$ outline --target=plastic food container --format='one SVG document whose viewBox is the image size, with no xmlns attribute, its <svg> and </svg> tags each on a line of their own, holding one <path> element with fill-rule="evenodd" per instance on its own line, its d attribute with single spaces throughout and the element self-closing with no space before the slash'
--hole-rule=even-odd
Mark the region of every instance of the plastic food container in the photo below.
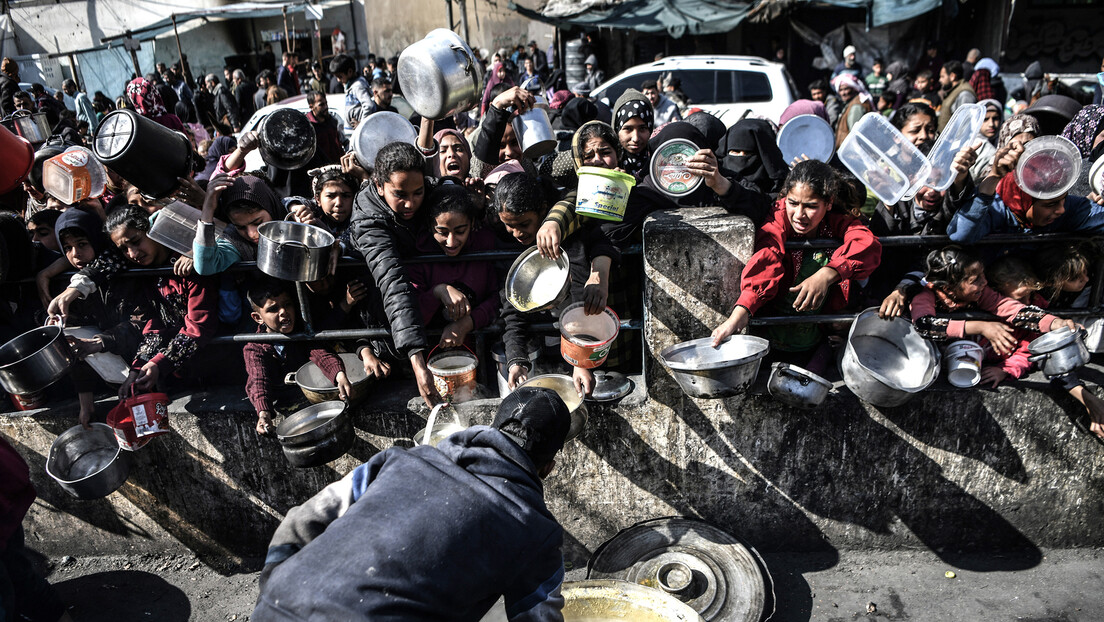
<svg viewBox="0 0 1104 622">
<path fill-rule="evenodd" d="M 1088 174 L 1090 186 L 1095 193 L 1104 195 L 1104 157 L 1099 157 L 1092 165 Z"/>
<path fill-rule="evenodd" d="M 968 104 L 960 107 L 953 115 L 929 153 L 928 159 L 931 164 L 932 169 L 924 185 L 938 191 L 943 191 L 953 184 L 955 176 L 952 165 L 955 158 L 960 151 L 980 140 L 978 135 L 985 117 L 986 108 L 979 104 Z"/>
<path fill-rule="evenodd" d="M 1075 183 L 1081 171 L 1082 161 L 1078 148 L 1069 140 L 1060 136 L 1044 136 L 1027 142 L 1015 168 L 1015 181 L 1027 194 L 1036 199 L 1046 200 L 1055 198 L 1067 193 Z"/>
<path fill-rule="evenodd" d="M 633 176 L 618 171 L 597 167 L 585 166 L 578 169 L 578 184 L 576 208 L 577 213 L 604 220 L 620 222 L 624 219 L 629 194 L 636 182 Z"/>
<path fill-rule="evenodd" d="M 193 207 L 178 201 L 173 201 L 156 213 L 156 218 L 152 219 L 151 228 L 148 234 L 150 238 L 159 243 L 184 256 L 192 257 L 193 244 L 196 234 L 198 223 L 202 215 L 201 211 Z M 216 235 L 220 235 L 226 227 L 225 223 L 215 219 Z"/>
<path fill-rule="evenodd" d="M 956 387 L 963 388 L 974 387 L 981 379 L 981 369 L 984 351 L 980 345 L 972 341 L 966 340 L 959 340 L 949 344 L 944 352 L 944 360 L 946 365 L 948 382 Z"/>
<path fill-rule="evenodd" d="M 701 185 L 703 178 L 692 174 L 686 163 L 699 150 L 696 144 L 687 139 L 675 138 L 661 144 L 652 156 L 650 167 L 651 177 L 661 191 L 672 197 L 680 197 L 690 194 Z"/>
<path fill-rule="evenodd" d="M 559 326 L 561 333 L 561 354 L 565 361 L 574 366 L 584 368 L 594 368 L 600 366 L 607 358 L 613 342 L 620 330 L 620 320 L 614 311 L 607 306 L 603 312 L 593 315 L 585 315 L 583 303 L 574 303 L 565 309 L 560 317 Z"/>
<path fill-rule="evenodd" d="M 854 174 L 886 205 L 898 203 L 914 187 L 917 191 L 931 174 L 931 164 L 916 147 L 882 116 L 877 114 L 867 114 L 861 118 L 838 149 L 837 155 L 847 168 Z"/>
<path fill-rule="evenodd" d="M 831 158 L 835 150 L 835 135 L 829 123 L 817 115 L 807 114 L 797 116 L 791 119 L 779 130 L 777 143 L 786 164 L 792 164 L 795 158 L 805 156 L 811 159 L 826 162 Z"/>
<path fill-rule="evenodd" d="M 64 152 L 45 161 L 43 165 L 43 185 L 46 192 L 66 204 L 74 204 L 85 199 L 102 195 L 105 187 L 106 175 L 103 167 L 88 148 L 74 146 Z"/>
</svg>

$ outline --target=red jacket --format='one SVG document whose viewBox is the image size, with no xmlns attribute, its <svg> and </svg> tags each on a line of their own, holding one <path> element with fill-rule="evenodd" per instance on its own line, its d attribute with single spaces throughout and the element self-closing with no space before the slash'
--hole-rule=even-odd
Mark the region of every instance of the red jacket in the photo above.
<svg viewBox="0 0 1104 622">
<path fill-rule="evenodd" d="M 218 306 L 219 298 L 217 282 L 209 277 L 198 276 L 186 277 L 171 276 L 158 278 L 150 294 L 155 310 L 143 330 L 143 340 L 133 365 L 136 370 L 150 360 L 158 366 L 162 375 L 175 370 L 193 356 L 198 349 L 213 337 L 218 327 Z"/>
<path fill-rule="evenodd" d="M 811 236 L 797 236 L 786 217 L 784 198 L 780 198 L 768 220 L 756 236 L 755 251 L 741 274 L 741 292 L 736 304 L 746 307 L 752 315 L 765 304 L 775 298 L 782 289 L 791 287 L 800 264 L 803 251 L 786 251 L 784 245 L 787 240 L 823 238 L 842 239 L 842 244 L 834 250 L 827 266 L 839 272 L 840 280 L 832 286 L 824 306 L 825 310 L 843 309 L 849 298 L 851 280 L 868 278 L 880 264 L 881 246 L 876 236 L 855 217 L 831 212 L 825 215 L 816 233 Z"/>
</svg>

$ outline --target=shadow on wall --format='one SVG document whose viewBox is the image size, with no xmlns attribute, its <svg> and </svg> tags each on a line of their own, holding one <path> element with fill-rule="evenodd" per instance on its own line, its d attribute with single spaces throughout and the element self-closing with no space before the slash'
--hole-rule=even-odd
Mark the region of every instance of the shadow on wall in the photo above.
<svg viewBox="0 0 1104 622">
<path fill-rule="evenodd" d="M 69 612 L 73 619 L 85 622 L 114 622 L 122 620 L 154 620 L 158 622 L 187 622 L 191 615 L 191 605 L 186 594 L 157 575 L 140 571 L 111 571 L 87 575 L 53 584 L 60 597 L 70 605 Z M 110 599 L 110 606 L 105 606 L 105 599 Z"/>
</svg>

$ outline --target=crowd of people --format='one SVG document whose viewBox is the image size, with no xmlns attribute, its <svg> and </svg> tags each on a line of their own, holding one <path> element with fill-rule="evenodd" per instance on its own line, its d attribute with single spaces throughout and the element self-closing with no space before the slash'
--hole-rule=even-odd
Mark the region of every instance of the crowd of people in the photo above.
<svg viewBox="0 0 1104 622">
<path fill-rule="evenodd" d="M 912 68 L 900 61 L 877 61 L 868 73 L 850 46 L 831 76 L 816 82 L 776 120 L 747 115 L 730 128 L 680 93 L 677 74 L 627 90 L 611 105 L 588 97 L 604 78 L 595 56 L 589 56 L 585 81 L 568 87 L 559 66 L 532 43 L 488 58 L 486 87 L 476 110 L 435 121 L 412 116 L 419 140 L 381 145 L 371 167 L 362 166 L 342 130 L 380 112 L 397 112 L 392 95 L 402 92 L 394 57 L 359 65 L 350 55 L 304 65 L 288 52 L 277 69 L 269 47 L 253 82 L 237 67 L 193 82 L 185 63 L 133 78 L 115 103 L 98 92 L 91 99 L 69 80 L 62 89 L 77 102 L 75 112 L 37 86 L 38 95 L 7 88 L 19 69 L 6 58 L 3 108 L 46 112 L 56 135 L 43 147 L 50 155 L 87 142 L 111 109 L 125 108 L 190 137 L 201 158 L 170 199 L 190 205 L 201 213 L 190 253 L 181 254 L 148 235 L 168 201 L 152 198 L 108 168 L 105 194 L 68 205 L 45 193 L 40 173 L 4 200 L 9 212 L 0 224 L 27 232 L 21 244 L 6 249 L 36 274 L 34 286 L 6 285 L 13 333 L 59 314 L 71 326 L 92 326 L 97 336 L 73 340 L 78 356 L 112 351 L 131 365 L 119 392 L 180 388 L 200 377 L 225 376 L 227 367 L 244 368 L 246 393 L 256 412 L 258 434 L 273 433 L 282 376 L 311 360 L 346 397 L 351 376 L 336 352 L 355 352 L 366 374 L 381 379 L 408 368 L 427 406 L 442 402 L 426 361 L 432 349 L 465 346 L 477 331 L 501 322 L 509 388 L 514 389 L 533 372 L 533 353 L 544 350 L 544 337 L 533 326 L 553 320 L 559 310 L 524 314 L 507 301 L 502 286 L 509 263 L 470 256 L 485 250 L 537 251 L 544 256 L 571 260 L 570 297 L 592 315 L 611 307 L 623 320 L 643 313 L 639 269 L 624 258 L 653 211 L 717 207 L 752 221 L 756 230 L 754 253 L 739 276 L 740 291 L 727 318 L 711 332 L 714 345 L 749 327 L 769 338 L 773 357 L 827 375 L 846 326 L 811 321 L 761 329 L 751 323 L 756 315 L 810 316 L 879 307 L 884 318 L 908 315 L 923 336 L 936 341 L 975 339 L 987 348 L 981 382 L 992 388 L 1030 372 L 1026 346 L 1035 336 L 1075 324 L 1046 310 L 1089 306 L 1088 282 L 1099 250 L 1086 243 L 1037 243 L 1032 235 L 1061 232 L 1089 236 L 1104 231 L 1104 202 L 1083 180 L 1060 198 L 1037 199 L 1020 187 L 1013 173 L 1027 143 L 1047 133 L 1032 108 L 1054 85 L 1044 76 L 1019 92 L 1005 93 L 996 63 L 987 57 L 941 62 L 934 47 Z M 885 206 L 838 161 L 784 160 L 775 142 L 778 129 L 798 115 L 815 114 L 831 124 L 840 145 L 864 114 L 882 114 L 925 154 L 956 109 L 980 102 L 988 111 L 980 135 L 954 159 L 954 184 L 941 192 L 925 186 L 911 199 Z M 230 268 L 256 258 L 262 224 L 287 218 L 332 232 L 340 257 L 357 260 L 357 269 L 330 269 L 300 301 L 293 283 Z M 256 133 L 239 131 L 256 108 L 305 93 L 318 149 L 309 163 L 296 169 L 248 170 L 247 156 L 260 145 Z M 384 327 L 390 336 L 342 343 L 257 342 L 246 345 L 240 358 L 214 355 L 208 342 L 221 331 L 292 334 L 303 330 L 301 302 L 308 303 L 314 329 Z M 635 178 L 622 222 L 600 221 L 575 211 L 581 167 L 616 169 Z M 685 167 L 701 182 L 694 191 L 672 197 L 652 175 L 648 164 L 658 146 L 679 137 L 698 148 Z M 390 469 L 437 470 L 434 456 L 407 459 L 389 454 L 318 502 L 318 512 L 343 511 L 364 493 L 365 478 L 383 478 Z M 546 101 L 560 142 L 555 152 L 533 160 L 523 153 L 510 118 L 538 106 L 538 97 Z M 1070 115 L 1059 131 L 1077 146 L 1087 168 L 1104 150 L 1104 112 L 1099 100 Z M 1073 375 L 1054 380 L 1084 404 L 1094 433 L 1104 437 L 1104 404 Z M 72 375 L 84 426 L 95 420 L 96 377 L 79 365 Z M 883 249 L 880 239 L 901 235 L 949 235 L 955 244 L 934 248 Z M 605 367 L 632 372 L 639 340 L 625 333 L 615 343 Z M 316 535 L 289 529 L 269 557 L 277 564 Z M 529 456 L 528 477 L 547 466 L 563 439 Z M 999 247 L 969 245 L 994 233 L 1021 233 L 1023 242 Z M 593 371 L 573 365 L 571 375 L 580 395 L 594 390 Z M 787 242 L 826 238 L 840 241 L 834 250 L 798 250 Z M 552 596 L 547 590 L 540 598 L 520 593 L 506 606 L 539 608 Z M 959 320 L 953 314 L 970 308 L 990 312 L 991 320 Z M 343 119 L 329 111 L 327 94 L 345 94 Z M 167 269 L 157 276 L 120 274 L 138 267 Z M 555 569 L 542 568 L 531 587 L 556 579 Z M 502 443 L 474 434 L 462 441 Z M 280 601 L 262 601 L 262 608 L 280 610 Z M 418 262 L 423 255 L 440 255 L 444 261 Z M 265 577 L 279 583 L 280 570 Z"/>
</svg>

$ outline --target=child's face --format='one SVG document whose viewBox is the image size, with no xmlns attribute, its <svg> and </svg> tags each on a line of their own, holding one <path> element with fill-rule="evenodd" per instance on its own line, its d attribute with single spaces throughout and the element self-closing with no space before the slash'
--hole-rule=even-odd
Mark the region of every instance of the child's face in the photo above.
<svg viewBox="0 0 1104 622">
<path fill-rule="evenodd" d="M 914 146 L 919 146 L 925 142 L 934 138 L 936 131 L 935 119 L 928 115 L 921 113 L 917 113 L 908 118 L 901 129 L 901 133 L 912 142 Z"/>
<path fill-rule="evenodd" d="M 523 153 L 518 140 L 513 129 L 512 124 L 508 124 L 500 140 L 499 151 L 499 163 L 521 158 Z"/>
<path fill-rule="evenodd" d="M 543 221 L 543 217 L 535 211 L 528 211 L 521 214 L 517 214 L 506 211 L 499 211 L 499 217 L 508 232 L 520 243 L 527 246 L 535 242 L 535 237 Z"/>
<path fill-rule="evenodd" d="M 341 223 L 347 221 L 352 214 L 354 192 L 343 182 L 331 181 L 324 184 L 317 198 L 319 205 L 324 213 L 335 222 Z"/>
<path fill-rule="evenodd" d="M 470 171 L 471 153 L 466 142 L 454 135 L 448 133 L 440 140 L 440 151 L 439 158 L 441 174 L 462 178 L 466 178 Z"/>
<path fill-rule="evenodd" d="M 1087 285 L 1089 280 L 1089 276 L 1086 270 L 1082 270 L 1078 276 L 1072 280 L 1064 282 L 1061 288 L 1063 292 L 1081 292 Z"/>
<path fill-rule="evenodd" d="M 296 306 L 289 293 L 282 293 L 274 298 L 267 298 L 261 307 L 255 308 L 251 315 L 255 322 L 266 327 L 269 332 L 275 332 L 283 334 L 289 334 L 294 331 L 296 320 Z"/>
<path fill-rule="evenodd" d="M 258 244 L 260 239 L 259 228 L 261 225 L 272 220 L 272 216 L 264 209 L 249 210 L 241 209 L 237 209 L 229 212 L 228 217 L 232 224 L 240 235 L 254 244 Z"/>
<path fill-rule="evenodd" d="M 62 251 L 66 258 L 73 267 L 79 270 L 90 264 L 95 257 L 95 251 L 91 243 L 86 237 L 73 235 L 65 235 L 62 241 Z"/>
<path fill-rule="evenodd" d="M 951 294 L 958 300 L 964 302 L 977 302 L 980 298 L 982 292 L 987 285 L 987 281 L 984 272 L 984 267 L 979 261 L 966 268 L 964 278 L 955 287 Z"/>
<path fill-rule="evenodd" d="M 614 148 L 605 140 L 599 137 L 589 138 L 584 146 L 583 153 L 583 164 L 586 166 L 592 166 L 610 169 L 617 168 L 619 162 Z"/>
<path fill-rule="evenodd" d="M 433 234 L 435 240 L 447 256 L 453 257 L 460 253 L 468 240 L 471 230 L 471 220 L 465 215 L 457 212 L 448 212 L 438 215 L 435 219 Z"/>
<path fill-rule="evenodd" d="M 797 183 L 787 194 L 785 201 L 786 218 L 794 232 L 800 235 L 808 235 L 818 229 L 825 215 L 831 206 L 829 202 L 814 194 L 813 190 L 807 184 Z"/>
<path fill-rule="evenodd" d="M 54 232 L 54 228 L 47 224 L 42 224 L 36 225 L 28 221 L 27 228 L 33 242 L 39 242 L 45 247 L 56 252 L 60 252 L 58 246 Z"/>
<path fill-rule="evenodd" d="M 926 77 L 917 77 L 914 81 L 914 88 L 922 93 L 927 91 L 930 83 L 930 79 Z"/>
<path fill-rule="evenodd" d="M 144 267 L 159 266 L 167 262 L 169 255 L 167 249 L 149 238 L 146 232 L 129 227 L 118 227 L 109 233 L 110 239 L 131 262 Z"/>
<path fill-rule="evenodd" d="M 626 151 L 631 154 L 638 155 L 643 153 L 646 149 L 651 132 L 643 119 L 638 116 L 634 116 L 624 123 L 618 131 L 618 135 L 621 146 Z"/>
<path fill-rule="evenodd" d="M 876 75 L 881 76 L 883 72 L 883 65 L 880 63 L 874 63 L 872 67 L 873 73 Z"/>
<path fill-rule="evenodd" d="M 400 171 L 392 173 L 387 182 L 381 185 L 377 183 L 377 190 L 384 198 L 389 207 L 400 219 L 409 220 L 413 218 L 420 207 L 424 198 L 425 191 L 424 174 L 419 171 Z"/>
<path fill-rule="evenodd" d="M 926 211 L 932 212 L 938 210 L 943 200 L 945 193 L 933 189 L 925 185 L 917 194 L 915 199 L 920 208 Z"/>
<path fill-rule="evenodd" d="M 1026 215 L 1032 222 L 1035 227 L 1043 227 L 1052 224 L 1065 212 L 1064 205 L 1066 194 L 1060 196 L 1052 199 L 1044 200 L 1037 199 L 1033 201 L 1032 207 L 1028 209 Z"/>
<path fill-rule="evenodd" d="M 993 138 L 998 134 L 1001 123 L 1001 117 L 1000 113 L 994 110 L 988 110 L 981 127 L 980 133 L 987 138 Z"/>
</svg>

